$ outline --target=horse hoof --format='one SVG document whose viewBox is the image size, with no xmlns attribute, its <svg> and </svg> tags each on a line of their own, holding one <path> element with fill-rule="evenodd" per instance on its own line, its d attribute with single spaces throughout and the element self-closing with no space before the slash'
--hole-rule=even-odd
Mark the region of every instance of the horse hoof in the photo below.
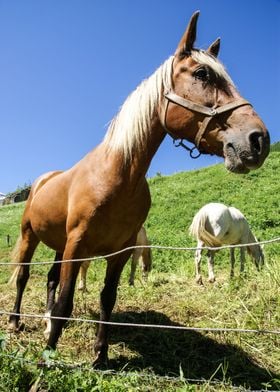
<svg viewBox="0 0 280 392">
<path fill-rule="evenodd" d="M 12 322 L 11 321 L 8 325 L 8 331 L 11 332 L 18 332 L 18 326 L 16 325 Z"/>
<path fill-rule="evenodd" d="M 196 283 L 200 285 L 203 285 L 202 277 L 198 277 L 196 280 Z"/>
<path fill-rule="evenodd" d="M 208 279 L 209 283 L 215 283 L 215 279 L 216 281 L 215 277 L 211 278 Z"/>
<path fill-rule="evenodd" d="M 86 287 L 82 286 L 79 286 L 78 289 L 80 291 L 84 294 L 89 293 L 89 291 Z"/>
<path fill-rule="evenodd" d="M 8 326 L 8 330 L 11 334 L 13 332 L 17 333 L 20 332 L 24 330 L 24 325 L 25 327 L 24 323 L 18 323 L 10 322 Z"/>
<path fill-rule="evenodd" d="M 102 352 L 97 352 L 96 357 L 92 365 L 94 369 L 107 369 L 108 367 L 108 356 L 104 354 L 100 353 Z"/>
</svg>

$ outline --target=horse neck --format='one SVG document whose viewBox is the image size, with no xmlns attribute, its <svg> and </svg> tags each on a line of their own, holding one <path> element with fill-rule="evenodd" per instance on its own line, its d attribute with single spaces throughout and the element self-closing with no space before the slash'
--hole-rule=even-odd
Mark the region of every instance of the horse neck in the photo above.
<svg viewBox="0 0 280 392">
<path fill-rule="evenodd" d="M 248 226 L 248 243 L 256 243 L 257 241 L 256 237 L 254 236 L 250 228 Z"/>
<path fill-rule="evenodd" d="M 248 230 L 248 243 L 254 244 L 256 245 L 252 245 L 248 246 L 253 257 L 258 258 L 260 254 L 261 250 L 261 248 L 259 244 L 256 243 L 258 242 L 256 238 L 257 237 L 255 237 L 249 227 Z"/>
<path fill-rule="evenodd" d="M 162 127 L 158 117 L 156 117 L 153 126 L 149 131 L 145 142 L 140 148 L 136 149 L 131 160 L 131 164 L 130 168 L 131 174 L 136 173 L 145 175 L 150 165 L 153 158 L 166 135 Z"/>
<path fill-rule="evenodd" d="M 148 79 L 142 82 L 132 94 L 127 98 L 118 114 L 113 120 L 104 139 L 103 143 L 108 156 L 116 155 L 123 160 L 121 166 L 126 168 L 136 175 L 140 173 L 145 175 L 153 157 L 166 134 L 161 123 L 159 116 L 159 108 L 161 107 L 163 98 L 163 92 L 170 88 L 171 84 L 172 56 Z"/>
<path fill-rule="evenodd" d="M 126 182 L 128 178 L 130 182 L 137 182 L 141 177 L 145 177 L 154 155 L 155 155 L 166 134 L 163 129 L 157 114 L 155 114 L 152 124 L 146 135 L 144 140 L 140 146 L 136 146 L 132 151 L 131 156 L 127 156 L 122 150 L 109 150 L 106 141 L 103 141 L 99 147 L 100 147 L 103 157 L 107 157 L 106 159 L 112 163 L 109 166 L 113 165 Z"/>
</svg>

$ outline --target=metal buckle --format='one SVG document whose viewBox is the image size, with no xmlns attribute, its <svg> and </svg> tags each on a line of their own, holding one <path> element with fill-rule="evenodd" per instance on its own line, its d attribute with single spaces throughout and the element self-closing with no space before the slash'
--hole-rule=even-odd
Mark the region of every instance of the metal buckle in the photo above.
<svg viewBox="0 0 280 392">
<path fill-rule="evenodd" d="M 190 157 L 194 159 L 196 159 L 200 157 L 201 153 L 197 147 L 195 146 L 191 148 L 187 146 L 187 145 L 183 143 L 183 139 L 180 139 L 179 141 L 175 139 L 173 139 L 173 143 L 175 147 L 179 147 L 180 146 L 189 151 Z M 195 155 L 195 152 L 197 149 L 197 153 Z"/>
</svg>

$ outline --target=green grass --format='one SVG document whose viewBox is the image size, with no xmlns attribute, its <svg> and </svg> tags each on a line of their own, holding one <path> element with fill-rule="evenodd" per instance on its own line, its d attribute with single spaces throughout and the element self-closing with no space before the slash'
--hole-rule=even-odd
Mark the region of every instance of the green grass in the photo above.
<svg viewBox="0 0 280 392">
<path fill-rule="evenodd" d="M 91 369 L 93 343 L 95 335 L 95 327 L 90 324 L 69 322 L 59 341 L 55 367 L 39 369 L 36 365 L 44 348 L 43 327 L 39 319 L 25 319 L 25 330 L 16 335 L 7 333 L 7 316 L 0 316 L 0 391 L 25 391 L 37 380 L 39 390 L 58 391 L 172 391 L 229 391 L 234 387 L 240 389 L 280 389 L 280 335 L 200 332 L 134 328 L 112 327 L 109 352 L 111 373 L 96 372 Z M 203 258 L 203 273 L 205 285 L 201 287 L 195 283 L 193 253 L 188 251 L 153 250 L 153 268 L 147 283 L 143 282 L 138 271 L 134 288 L 128 285 L 129 263 L 125 268 L 118 292 L 118 297 L 112 320 L 122 322 L 161 324 L 184 326 L 279 330 L 280 320 L 280 301 L 279 297 L 280 277 L 280 243 L 265 245 L 265 268 L 258 273 L 248 258 L 244 275 L 240 276 L 237 265 L 235 278 L 229 279 L 229 253 L 224 250 L 216 254 L 216 283 L 211 285 L 207 280 L 206 260 Z M 195 242 L 188 234 L 188 227 L 196 211 L 207 202 L 218 201 L 235 206 L 245 214 L 255 235 L 262 241 L 280 236 L 279 180 L 280 152 L 272 152 L 262 168 L 246 175 L 236 175 L 228 173 L 221 164 L 202 169 L 170 176 L 157 176 L 149 180 L 152 197 L 152 207 L 145 226 L 152 244 L 172 246 L 196 246 Z M 88 294 L 76 292 L 73 316 L 87 319 L 98 318 L 99 306 L 99 292 L 103 285 L 105 261 L 93 262 L 88 272 Z M 30 281 L 25 292 L 22 311 L 28 313 L 43 314 L 45 306 L 47 266 L 32 266 Z M 24 203 L 0 207 L 0 260 L 8 262 L 10 249 L 6 241 L 7 234 L 15 243 L 19 230 L 19 225 Z M 10 266 L 0 267 L 0 309 L 8 311 L 12 309 L 15 290 L 7 285 L 10 274 Z M 40 245 L 33 260 L 52 260 L 53 252 Z M 83 364 L 82 368 L 73 369 L 57 365 L 62 362 L 68 365 L 75 363 Z"/>
</svg>

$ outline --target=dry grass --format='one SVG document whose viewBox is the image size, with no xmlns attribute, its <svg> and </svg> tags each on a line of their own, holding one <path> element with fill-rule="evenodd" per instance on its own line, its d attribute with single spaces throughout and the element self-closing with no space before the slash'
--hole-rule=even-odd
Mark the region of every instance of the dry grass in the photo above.
<svg viewBox="0 0 280 392">
<path fill-rule="evenodd" d="M 207 283 L 201 287 L 194 282 L 190 265 L 186 265 L 185 274 L 172 274 L 152 272 L 147 283 L 142 282 L 140 276 L 136 279 L 135 288 L 128 285 L 128 267 L 124 272 L 118 294 L 118 298 L 112 321 L 128 323 L 137 323 L 203 327 L 274 329 L 279 325 L 279 300 L 276 296 L 278 288 L 272 266 L 268 266 L 258 275 L 251 266 L 247 272 L 247 277 L 237 277 L 230 281 L 226 270 L 219 271 L 217 284 L 212 285 Z M 183 374 L 186 379 L 203 379 L 208 380 L 215 374 L 214 379 L 225 386 L 227 381 L 232 385 L 259 389 L 278 377 L 280 372 L 280 361 L 279 336 L 262 334 L 221 333 L 154 329 L 113 326 L 111 332 L 110 355 L 110 367 L 116 371 L 135 372 L 148 372 L 156 376 L 173 376 L 178 377 Z M 95 326 L 87 323 L 73 322 L 68 323 L 59 341 L 59 360 L 68 363 L 91 363 L 93 359 L 92 350 L 95 334 Z M 76 292 L 73 317 L 88 319 L 98 319 L 99 305 L 99 295 L 105 263 L 99 261 L 99 265 L 92 265 L 89 272 L 88 293 Z M 24 352 L 28 346 L 27 357 L 35 361 L 45 346 L 42 323 L 37 319 L 25 318 L 25 330 L 17 334 L 6 335 L 6 350 Z M 45 309 L 46 276 L 36 275 L 31 278 L 24 297 L 22 313 L 43 314 Z M 4 283 L 1 288 L 0 309 L 11 310 L 15 293 Z M 0 330 L 5 331 L 7 326 L 7 318 L 3 316 L 0 320 Z"/>
<path fill-rule="evenodd" d="M 90 370 L 93 358 L 92 349 L 96 330 L 94 324 L 69 322 L 59 341 L 55 369 L 38 369 L 36 365 L 45 346 L 42 323 L 37 319 L 24 318 L 25 329 L 17 334 L 8 334 L 7 329 L 7 315 L 0 318 L 0 391 L 25 391 L 37 378 L 40 390 L 57 391 L 159 391 L 227 391 L 236 388 L 240 390 L 280 389 L 280 336 L 271 334 L 223 332 L 219 333 L 115 326 L 111 328 L 109 355 L 111 368 L 115 373 L 100 373 Z M 279 330 L 280 320 L 280 267 L 279 263 L 280 243 L 265 246 L 266 266 L 258 273 L 248 259 L 244 275 L 240 276 L 237 270 L 235 279 L 229 279 L 229 252 L 218 252 L 216 259 L 216 269 L 217 283 L 207 284 L 205 260 L 203 264 L 204 287 L 198 286 L 194 280 L 193 252 L 153 251 L 153 269 L 146 284 L 142 281 L 138 272 L 134 288 L 128 285 L 129 265 L 125 268 L 118 291 L 118 298 L 111 321 L 134 323 L 157 324 L 181 326 Z M 280 153 L 272 153 L 265 167 L 246 176 L 227 176 L 220 165 L 191 173 L 183 173 L 170 177 L 156 177 L 150 181 L 153 204 L 146 226 L 152 244 L 187 246 L 196 244 L 187 236 L 187 228 L 195 212 L 206 202 L 217 200 L 236 206 L 248 217 L 254 232 L 260 240 L 279 237 L 280 208 L 275 173 L 279 173 Z M 89 293 L 76 292 L 73 317 L 98 320 L 99 306 L 99 293 L 103 284 L 105 263 L 101 261 L 90 265 L 88 280 Z M 47 267 L 33 265 L 31 275 L 23 300 L 22 313 L 43 314 L 45 310 Z M 0 209 L 0 260 L 8 260 L 9 251 L 4 237 L 8 232 L 15 241 L 23 208 L 22 204 Z M 16 290 L 7 285 L 10 274 L 10 267 L 0 267 L 0 310 L 11 311 Z M 41 246 L 33 259 L 40 260 L 52 259 L 53 255 Z M 84 363 L 83 369 L 72 369 L 57 366 L 63 361 L 68 364 Z"/>
</svg>

